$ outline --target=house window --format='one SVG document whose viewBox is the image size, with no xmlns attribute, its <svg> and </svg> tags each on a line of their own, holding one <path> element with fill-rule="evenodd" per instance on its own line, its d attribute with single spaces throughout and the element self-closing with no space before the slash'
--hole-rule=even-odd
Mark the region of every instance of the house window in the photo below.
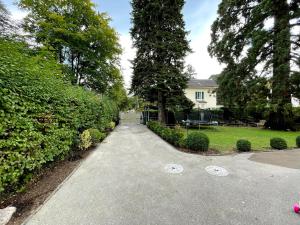
<svg viewBox="0 0 300 225">
<path fill-rule="evenodd" d="M 198 92 L 195 92 L 195 99 L 198 100 L 204 100 L 204 92 L 202 91 Z"/>
</svg>

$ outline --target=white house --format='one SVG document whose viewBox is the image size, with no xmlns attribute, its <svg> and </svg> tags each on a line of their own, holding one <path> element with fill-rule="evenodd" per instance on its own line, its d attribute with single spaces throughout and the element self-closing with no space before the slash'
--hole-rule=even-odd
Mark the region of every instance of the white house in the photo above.
<svg viewBox="0 0 300 225">
<path fill-rule="evenodd" d="M 210 109 L 222 107 L 219 105 L 217 105 L 217 99 L 215 91 L 218 87 L 217 83 L 213 80 L 207 79 L 195 79 L 193 78 L 189 80 L 187 89 L 185 91 L 186 97 L 192 101 L 193 101 L 195 105 L 194 107 L 197 108 L 206 109 L 210 108 Z"/>
</svg>

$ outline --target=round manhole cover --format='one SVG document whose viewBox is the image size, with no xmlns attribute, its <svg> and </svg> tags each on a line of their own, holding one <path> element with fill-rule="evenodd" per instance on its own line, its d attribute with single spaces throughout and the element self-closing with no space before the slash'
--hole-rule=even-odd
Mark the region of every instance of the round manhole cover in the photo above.
<svg viewBox="0 0 300 225">
<path fill-rule="evenodd" d="M 165 171 L 168 173 L 176 174 L 184 172 L 183 171 L 183 167 L 181 165 L 177 164 L 167 164 L 165 167 Z"/>
<path fill-rule="evenodd" d="M 227 176 L 229 174 L 227 170 L 221 167 L 215 166 L 209 166 L 204 169 L 209 173 L 209 174 L 217 176 Z"/>
</svg>

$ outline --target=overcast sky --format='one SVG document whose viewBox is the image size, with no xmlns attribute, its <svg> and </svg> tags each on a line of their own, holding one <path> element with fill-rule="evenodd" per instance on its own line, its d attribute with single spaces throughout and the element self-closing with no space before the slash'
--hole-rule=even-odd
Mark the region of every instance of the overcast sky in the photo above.
<svg viewBox="0 0 300 225">
<path fill-rule="evenodd" d="M 195 69 L 197 74 L 197 78 L 202 79 L 208 78 L 210 75 L 220 73 L 222 68 L 219 64 L 216 59 L 211 59 L 207 51 L 207 47 L 210 42 L 210 27 L 217 15 L 217 7 L 221 0 L 186 0 L 186 3 L 183 12 L 186 25 L 186 30 L 190 32 L 188 38 L 190 41 L 190 45 L 193 51 L 186 59 L 186 63 L 192 65 Z M 121 66 L 126 86 L 129 87 L 132 73 L 130 60 L 134 58 L 135 52 L 132 47 L 132 43 L 129 32 L 131 26 L 130 21 L 130 16 L 131 8 L 129 0 L 93 0 L 97 6 L 97 10 L 101 12 L 107 12 L 112 19 L 111 24 L 117 31 L 119 34 L 120 42 L 123 49 L 123 53 L 121 57 Z M 7 7 L 11 11 L 13 19 L 22 19 L 27 13 L 19 10 L 14 4 L 15 0 L 2 0 Z"/>
</svg>

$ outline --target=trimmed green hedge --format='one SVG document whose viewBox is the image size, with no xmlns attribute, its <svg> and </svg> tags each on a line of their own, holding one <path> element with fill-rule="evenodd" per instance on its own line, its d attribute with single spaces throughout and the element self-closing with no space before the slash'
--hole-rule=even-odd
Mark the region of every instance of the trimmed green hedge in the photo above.
<svg viewBox="0 0 300 225">
<path fill-rule="evenodd" d="M 149 121 L 147 124 L 148 128 L 160 136 L 165 140 L 170 143 L 176 146 L 180 146 L 183 141 L 184 137 L 184 133 L 179 129 L 173 129 L 166 127 L 162 125 L 158 122 L 154 121 Z"/>
<path fill-rule="evenodd" d="M 287 143 L 285 139 L 281 138 L 277 137 L 279 138 L 272 138 L 270 141 L 270 145 L 273 149 L 282 150 L 287 149 Z"/>
<path fill-rule="evenodd" d="M 48 162 L 63 158 L 69 153 L 72 148 L 78 146 L 80 134 L 85 130 L 91 128 L 95 128 L 102 132 L 111 127 L 111 122 L 118 120 L 118 109 L 116 104 L 107 98 L 102 98 L 94 93 L 81 87 L 76 87 L 67 82 L 63 76 L 62 69 L 49 55 L 45 54 L 37 53 L 30 49 L 24 44 L 0 39 L 0 143 L 0 192 L 14 190 L 20 187 L 31 175 L 36 169 L 40 168 Z"/>
<path fill-rule="evenodd" d="M 197 132 L 190 133 L 186 138 L 182 130 L 175 127 L 174 129 L 169 128 L 164 126 L 160 123 L 156 121 L 149 121 L 147 124 L 148 128 L 170 143 L 176 146 L 187 148 L 194 151 L 207 151 L 209 146 L 209 139 L 205 134 Z"/>
<path fill-rule="evenodd" d="M 101 132 L 97 129 L 92 128 L 88 129 L 88 130 L 91 136 L 93 146 L 94 145 L 95 145 L 103 140 L 104 140 L 104 139 L 106 136 L 106 134 L 102 132 Z"/>
<path fill-rule="evenodd" d="M 299 149 L 300 147 L 300 136 L 297 136 L 296 141 L 296 145 Z"/>
<path fill-rule="evenodd" d="M 251 151 L 251 142 L 247 140 L 243 139 L 241 139 L 237 141 L 236 146 L 237 150 L 241 152 L 246 152 Z"/>
<path fill-rule="evenodd" d="M 190 150 L 204 152 L 208 151 L 209 145 L 209 139 L 207 135 L 199 132 L 194 132 L 189 134 L 188 133 L 185 143 L 187 148 L 192 149 Z"/>
</svg>

